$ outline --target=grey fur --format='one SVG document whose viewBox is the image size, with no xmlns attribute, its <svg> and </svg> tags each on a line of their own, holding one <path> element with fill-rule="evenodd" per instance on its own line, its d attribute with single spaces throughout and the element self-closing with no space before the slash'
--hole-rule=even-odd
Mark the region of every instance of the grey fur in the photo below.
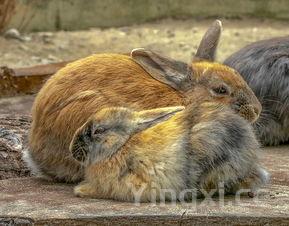
<svg viewBox="0 0 289 226">
<path fill-rule="evenodd" d="M 214 61 L 215 57 L 216 51 L 221 34 L 222 28 L 222 24 L 220 20 L 215 20 L 214 22 L 209 28 L 203 37 L 200 43 L 196 54 L 195 57 L 203 60 Z"/>
<path fill-rule="evenodd" d="M 222 110 L 220 109 L 215 112 L 214 118 L 211 122 L 207 122 L 205 126 L 202 129 L 194 131 L 192 138 L 199 135 L 198 142 L 203 144 L 202 150 L 205 150 L 207 155 L 194 160 L 197 162 L 193 165 L 199 165 L 199 169 L 200 175 L 198 179 L 198 183 L 202 188 L 204 185 L 206 176 L 212 173 L 216 175 L 215 187 L 217 186 L 217 182 L 224 182 L 227 194 L 228 193 L 234 192 L 234 187 L 246 179 L 251 173 L 251 171 L 255 171 L 259 168 L 258 157 L 259 145 L 252 131 L 251 127 L 244 119 L 233 113 L 228 109 Z M 260 184 L 266 183 L 267 180 L 266 175 L 259 174 Z M 191 143 L 194 150 L 194 145 L 195 141 Z M 192 168 L 192 172 L 197 170 Z M 205 136 L 200 136 L 201 133 Z"/>
<path fill-rule="evenodd" d="M 263 145 L 276 145 L 288 142 L 289 140 L 289 37 L 284 37 L 282 38 L 277 38 L 256 42 L 243 48 L 226 59 L 224 63 L 225 64 L 237 70 L 247 82 L 261 103 L 263 108 L 260 117 L 254 125 L 257 134 Z"/>
</svg>

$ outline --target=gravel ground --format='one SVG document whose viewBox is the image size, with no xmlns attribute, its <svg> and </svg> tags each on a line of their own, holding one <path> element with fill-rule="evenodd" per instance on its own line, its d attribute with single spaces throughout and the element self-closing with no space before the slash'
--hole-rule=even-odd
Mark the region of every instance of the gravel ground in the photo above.
<svg viewBox="0 0 289 226">
<path fill-rule="evenodd" d="M 25 39 L 21 41 L 16 39 L 0 37 L 0 66 L 6 65 L 12 67 L 16 67 L 31 66 L 31 65 L 77 59 L 94 53 L 103 52 L 129 52 L 132 48 L 144 47 L 156 50 L 171 57 L 188 62 L 194 54 L 201 38 L 205 31 L 213 20 L 175 20 L 168 19 L 159 21 L 127 27 L 104 29 L 95 28 L 84 31 L 74 31 L 44 32 L 21 34 Z M 223 20 L 223 26 L 224 28 L 217 57 L 219 61 L 223 61 L 229 55 L 240 48 L 249 43 L 258 40 L 279 36 L 289 35 L 289 30 L 288 23 L 281 21 L 244 19 L 242 20 Z"/>
</svg>

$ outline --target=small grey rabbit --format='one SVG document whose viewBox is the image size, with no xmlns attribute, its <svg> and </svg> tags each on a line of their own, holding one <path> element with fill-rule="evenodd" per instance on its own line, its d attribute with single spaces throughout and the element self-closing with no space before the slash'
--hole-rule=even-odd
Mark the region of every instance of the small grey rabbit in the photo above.
<svg viewBox="0 0 289 226">
<path fill-rule="evenodd" d="M 261 103 L 263 109 L 259 118 L 254 125 L 254 127 L 259 138 L 263 145 L 276 145 L 289 142 L 289 37 L 276 38 L 255 42 L 243 48 L 235 53 L 225 60 L 224 64 L 225 64 L 237 70 L 242 75 Z"/>
<path fill-rule="evenodd" d="M 117 107 L 105 108 L 96 113 L 82 126 L 76 132 L 71 143 L 70 148 L 73 157 L 85 166 L 85 180 L 75 187 L 74 191 L 77 196 L 85 197 L 104 198 L 126 201 L 152 202 L 153 201 L 189 199 L 202 196 L 202 190 L 208 191 L 218 188 L 219 182 L 223 182 L 226 194 L 235 192 L 241 188 L 250 190 L 249 195 L 255 194 L 258 188 L 268 181 L 268 174 L 260 165 L 257 154 L 259 146 L 249 123 L 222 103 L 197 101 L 193 104 L 188 106 L 184 110 L 180 107 L 161 108 L 136 112 L 127 108 Z"/>
</svg>

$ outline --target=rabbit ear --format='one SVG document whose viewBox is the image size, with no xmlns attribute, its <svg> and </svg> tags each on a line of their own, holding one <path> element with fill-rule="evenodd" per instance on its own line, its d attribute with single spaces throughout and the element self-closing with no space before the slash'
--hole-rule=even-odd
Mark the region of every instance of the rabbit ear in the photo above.
<svg viewBox="0 0 289 226">
<path fill-rule="evenodd" d="M 92 128 L 92 122 L 89 121 L 84 124 L 84 125 L 77 129 L 73 136 L 73 138 L 70 144 L 69 149 L 70 153 L 71 153 L 73 158 L 79 162 L 83 162 L 86 160 L 88 153 L 88 144 L 85 142 L 84 137 L 85 136 L 90 136 L 91 126 Z"/>
<path fill-rule="evenodd" d="M 222 25 L 221 21 L 220 20 L 216 20 L 208 29 L 202 39 L 198 48 L 197 52 L 195 56 L 198 60 L 202 60 L 213 61 L 215 60 L 215 55 L 219 40 L 221 35 Z"/>
<path fill-rule="evenodd" d="M 155 79 L 179 91 L 185 91 L 192 87 L 191 71 L 188 64 L 161 56 L 158 54 L 148 50 L 141 48 L 132 50 L 131 55 L 132 59 L 142 67 L 147 72 Z"/>
<path fill-rule="evenodd" d="M 136 113 L 137 123 L 137 131 L 141 131 L 153 126 L 157 124 L 167 120 L 178 112 L 183 110 L 186 107 L 181 106 L 177 106 L 175 107 L 159 108 L 150 110 L 146 110 L 142 111 Z"/>
</svg>

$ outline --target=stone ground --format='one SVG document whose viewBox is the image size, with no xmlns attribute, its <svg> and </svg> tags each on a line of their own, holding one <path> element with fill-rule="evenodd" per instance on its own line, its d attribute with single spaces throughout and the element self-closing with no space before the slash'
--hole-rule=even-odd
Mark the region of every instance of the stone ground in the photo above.
<svg viewBox="0 0 289 226">
<path fill-rule="evenodd" d="M 151 206 L 146 204 L 137 207 L 133 204 L 89 199 L 85 200 L 73 197 L 72 186 L 57 184 L 53 184 L 33 179 L 13 179 L 0 181 L 0 225 L 10 225 L 17 224 L 22 225 L 34 223 L 42 225 L 49 223 L 61 225 L 68 224 L 80 224 L 87 225 L 93 223 L 101 225 L 109 223 L 134 224 L 144 223 L 148 225 L 164 223 L 164 225 L 181 224 L 189 225 L 193 223 L 202 225 L 206 224 L 265 225 L 289 225 L 289 170 L 288 165 L 289 153 L 288 146 L 273 148 L 267 148 L 264 152 L 263 162 L 272 175 L 272 184 L 266 187 L 259 200 L 245 199 L 242 205 L 234 203 L 232 199 L 228 198 L 223 206 L 219 203 L 207 203 L 201 207 L 199 203 L 196 209 L 191 205 L 161 205 Z M 7 39 L 0 36 L 0 66 L 7 65 L 13 68 L 38 64 L 72 60 L 99 52 L 128 52 L 135 47 L 145 47 L 157 50 L 169 56 L 185 61 L 189 61 L 193 55 L 202 36 L 212 20 L 199 21 L 195 20 L 176 21 L 172 20 L 164 20 L 131 27 L 113 28 L 103 30 L 95 28 L 88 31 L 60 32 L 47 32 L 23 34 L 26 41 L 21 41 L 14 39 Z M 288 23 L 277 21 L 244 19 L 246 20 L 223 20 L 224 29 L 218 53 L 218 60 L 222 61 L 232 53 L 248 43 L 258 40 L 278 36 L 289 35 Z M 34 97 L 29 95 L 20 97 L 4 98 L 0 99 L 0 113 L 12 113 L 29 114 Z"/>
</svg>

